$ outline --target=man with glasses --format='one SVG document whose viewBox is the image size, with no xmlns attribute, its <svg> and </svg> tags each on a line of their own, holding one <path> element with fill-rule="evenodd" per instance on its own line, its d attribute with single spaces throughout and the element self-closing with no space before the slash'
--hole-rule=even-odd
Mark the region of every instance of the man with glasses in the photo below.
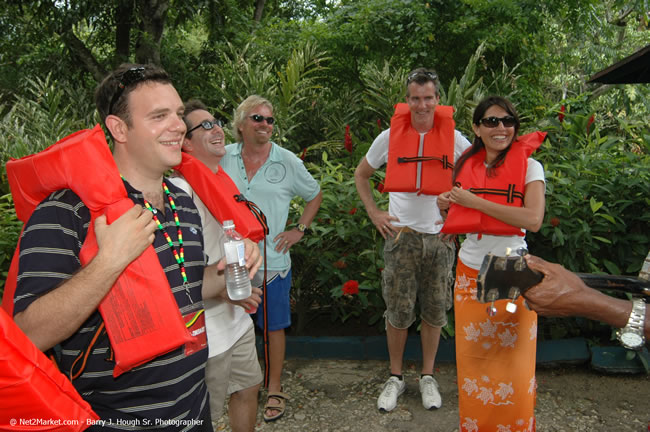
<svg viewBox="0 0 650 432">
<path fill-rule="evenodd" d="M 387 340 L 390 363 L 390 375 L 377 401 L 377 407 L 382 412 L 392 411 L 406 386 L 402 376 L 403 356 L 409 328 L 416 320 L 415 306 L 417 300 L 420 305 L 422 354 L 423 360 L 419 384 L 423 405 L 426 409 L 439 408 L 442 402 L 437 382 L 433 377 L 434 364 L 439 343 L 441 328 L 447 324 L 446 312 L 451 305 L 451 286 L 455 247 L 452 242 L 439 234 L 442 224 L 442 218 L 436 202 L 438 194 L 450 189 L 453 163 L 470 144 L 454 127 L 452 107 L 438 106 L 440 84 L 435 71 L 419 67 L 408 75 L 406 83 L 406 104 L 398 104 L 389 129 L 379 134 L 355 170 L 355 183 L 360 197 L 371 220 L 385 240 L 384 251 L 385 267 L 382 274 L 382 292 L 387 308 L 385 313 Z M 375 171 L 387 163 L 384 191 L 389 191 L 389 211 L 378 208 L 373 198 L 369 181 Z"/>
<path fill-rule="evenodd" d="M 253 288 L 253 294 L 247 299 L 236 301 L 230 301 L 224 288 L 218 298 L 204 300 L 209 353 L 206 368 L 206 382 L 210 396 L 211 419 L 216 420 L 221 417 L 226 396 L 229 395 L 228 412 L 232 432 L 253 432 L 256 420 L 258 391 L 262 380 L 262 375 L 256 352 L 254 324 L 245 310 L 256 310 L 261 300 L 259 288 Z M 185 105 L 184 116 L 187 132 L 183 141 L 183 151 L 200 160 L 215 174 L 219 171 L 219 162 L 225 154 L 225 138 L 220 121 L 207 111 L 206 107 L 200 100 L 190 100 Z M 197 207 L 202 221 L 205 249 L 209 264 L 218 262 L 222 257 L 221 247 L 224 233 L 221 225 L 210 212 L 186 180 L 181 177 L 173 177 L 170 181 L 190 195 Z M 258 246 L 245 238 L 254 248 Z"/>
<path fill-rule="evenodd" d="M 226 154 L 220 164 L 230 176 L 244 196 L 258 205 L 267 217 L 270 232 L 266 239 L 265 260 L 267 283 L 262 302 L 266 302 L 269 346 L 268 385 L 268 394 L 264 412 L 264 421 L 277 421 L 284 413 L 288 395 L 282 391 L 281 377 L 285 353 L 285 330 L 291 323 L 289 290 L 291 286 L 291 263 L 289 251 L 292 246 L 301 240 L 319 209 L 322 197 L 319 185 L 296 155 L 271 141 L 274 124 L 273 107 L 269 101 L 254 94 L 242 102 L 236 110 L 233 122 L 233 133 L 239 143 L 226 146 Z M 303 212 L 295 227 L 286 227 L 290 203 L 296 195 L 307 201 Z M 259 328 L 264 329 L 263 304 L 258 310 L 256 321 Z M 264 249 L 264 242 L 259 246 Z"/>
<path fill-rule="evenodd" d="M 102 420 L 87 430 L 110 430 L 139 429 L 212 431 L 204 373 L 207 353 L 202 314 L 202 293 L 218 289 L 217 266 L 205 266 L 200 218 L 192 200 L 164 177 L 164 173 L 181 162 L 181 147 L 186 128 L 183 118 L 184 106 L 167 73 L 156 66 L 124 64 L 109 74 L 99 85 L 94 95 L 99 115 L 114 141 L 113 161 L 101 161 L 90 167 L 91 156 L 79 155 L 79 163 L 87 163 L 89 175 L 99 174 L 114 162 L 123 180 L 116 179 L 134 205 L 109 225 L 104 214 L 97 217 L 72 189 L 57 190 L 39 204 L 28 221 L 20 244 L 21 252 L 18 281 L 14 298 L 15 321 L 42 351 L 60 345 L 59 369 L 73 380 L 73 384 Z M 147 268 L 152 279 L 158 272 L 168 283 L 171 308 L 181 313 L 164 317 L 163 327 L 170 330 L 187 327 L 192 339 L 166 353 L 160 353 L 155 345 L 142 346 L 142 350 L 151 350 L 153 358 L 114 377 L 117 339 L 109 339 L 101 329 L 115 323 L 100 314 L 97 308 L 108 293 L 136 288 L 155 290 L 147 284 L 148 280 L 128 280 L 118 287 L 116 281 L 132 261 L 137 260 L 152 247 L 155 268 Z M 142 326 L 130 329 L 145 335 L 154 321 L 155 310 L 148 310 L 145 297 L 137 306 L 127 301 L 116 306 L 123 328 L 137 320 Z M 94 235 L 98 249 L 95 257 L 82 267 L 80 255 L 83 242 Z M 126 332 L 117 336 L 133 338 L 140 335 Z M 76 190 L 83 190 L 83 185 L 69 185 Z M 134 297 L 143 292 L 129 292 Z M 81 363 L 81 370 L 73 375 Z"/>
</svg>

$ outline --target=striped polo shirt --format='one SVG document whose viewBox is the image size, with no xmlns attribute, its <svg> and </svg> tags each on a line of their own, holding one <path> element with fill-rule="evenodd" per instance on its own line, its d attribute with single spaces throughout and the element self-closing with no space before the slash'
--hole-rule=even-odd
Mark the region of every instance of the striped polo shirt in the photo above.
<svg viewBox="0 0 650 432">
<path fill-rule="evenodd" d="M 204 370 L 208 349 L 203 349 L 187 357 L 182 347 L 154 359 L 113 379 L 114 362 L 108 359 L 111 353 L 109 340 L 105 332 L 95 345 L 82 374 L 73 381 L 74 386 L 105 423 L 96 424 L 90 430 L 103 426 L 101 430 L 133 430 L 150 429 L 175 431 L 188 430 L 211 430 L 211 426 L 198 421 L 208 410 Z M 72 190 L 62 190 L 54 193 L 39 204 L 25 227 L 21 240 L 19 272 L 15 297 L 15 313 L 23 311 L 36 299 L 70 278 L 81 268 L 79 254 L 91 220 L 89 210 Z M 189 285 L 188 289 L 184 288 L 180 270 L 171 249 L 160 230 L 156 231 L 154 247 L 182 315 L 193 313 L 203 308 L 201 290 L 204 265 L 203 240 L 200 217 L 191 199 L 184 191 L 165 181 L 175 202 L 181 226 L 185 253 L 185 264 Z M 60 344 L 59 368 L 67 377 L 75 359 L 89 344 L 103 318 L 96 310 L 75 334 Z M 178 249 L 177 229 L 169 202 L 165 198 L 165 213 L 157 212 L 158 218 Z M 142 194 L 124 182 L 129 196 L 136 204 L 144 205 Z"/>
</svg>

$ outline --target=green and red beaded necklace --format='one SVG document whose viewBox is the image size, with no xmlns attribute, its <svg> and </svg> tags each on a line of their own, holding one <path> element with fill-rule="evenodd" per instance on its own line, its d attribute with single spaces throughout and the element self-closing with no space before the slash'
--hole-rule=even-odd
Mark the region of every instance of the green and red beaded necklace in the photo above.
<svg viewBox="0 0 650 432">
<path fill-rule="evenodd" d="M 166 231 L 156 215 L 157 212 L 145 198 L 144 201 L 145 207 L 152 212 L 154 221 L 155 221 L 159 229 L 163 234 L 167 242 L 173 253 L 174 257 L 180 268 L 184 286 L 187 286 L 188 281 L 184 263 L 185 262 L 182 232 L 180 222 L 175 204 L 170 192 L 165 182 L 163 180 L 162 184 L 165 195 L 166 195 L 173 213 L 175 224 L 177 228 L 179 248 L 179 251 L 177 251 L 170 236 Z"/>
</svg>

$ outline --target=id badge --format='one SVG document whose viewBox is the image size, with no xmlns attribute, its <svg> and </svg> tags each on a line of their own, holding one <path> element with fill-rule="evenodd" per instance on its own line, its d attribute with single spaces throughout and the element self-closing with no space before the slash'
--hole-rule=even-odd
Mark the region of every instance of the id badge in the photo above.
<svg viewBox="0 0 650 432">
<path fill-rule="evenodd" d="M 185 355 L 189 356 L 203 349 L 207 348 L 207 340 L 204 309 L 188 314 L 183 317 L 184 321 L 192 339 L 191 341 L 185 344 Z"/>
</svg>

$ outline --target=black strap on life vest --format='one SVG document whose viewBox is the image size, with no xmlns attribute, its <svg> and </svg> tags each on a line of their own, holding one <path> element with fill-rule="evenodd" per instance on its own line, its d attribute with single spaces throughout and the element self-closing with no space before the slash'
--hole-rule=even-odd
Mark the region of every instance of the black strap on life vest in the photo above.
<svg viewBox="0 0 650 432">
<path fill-rule="evenodd" d="M 520 199 L 523 204 L 524 197 L 524 193 L 515 190 L 515 184 L 509 184 L 507 189 L 480 188 L 470 188 L 469 191 L 475 194 L 487 194 L 503 196 L 507 197 L 507 203 L 513 203 L 515 198 Z"/>
<path fill-rule="evenodd" d="M 94 346 L 101 336 L 106 334 L 105 326 L 103 320 L 95 332 L 89 344 L 86 349 L 81 351 L 71 366 L 69 373 L 69 377 L 70 381 L 73 381 L 81 375 L 85 368 L 88 358 L 92 351 Z"/>
<path fill-rule="evenodd" d="M 266 217 L 259 207 L 253 202 L 246 199 L 242 194 L 233 196 L 237 202 L 244 202 L 257 219 L 262 227 L 264 233 L 263 248 L 264 257 L 263 294 L 266 295 L 267 291 L 267 256 L 266 252 L 267 244 L 267 236 L 269 233 L 269 229 Z M 269 381 L 270 367 L 269 341 L 268 332 L 268 324 L 267 301 L 263 301 L 263 319 L 264 323 L 263 338 L 263 345 L 265 369 L 264 374 L 264 386 L 268 388 Z"/>
<path fill-rule="evenodd" d="M 443 155 L 442 158 L 431 156 L 406 157 L 398 157 L 397 160 L 398 163 L 410 163 L 427 161 L 436 160 L 441 162 L 444 169 L 454 169 L 454 164 L 450 162 L 447 155 Z"/>
</svg>

